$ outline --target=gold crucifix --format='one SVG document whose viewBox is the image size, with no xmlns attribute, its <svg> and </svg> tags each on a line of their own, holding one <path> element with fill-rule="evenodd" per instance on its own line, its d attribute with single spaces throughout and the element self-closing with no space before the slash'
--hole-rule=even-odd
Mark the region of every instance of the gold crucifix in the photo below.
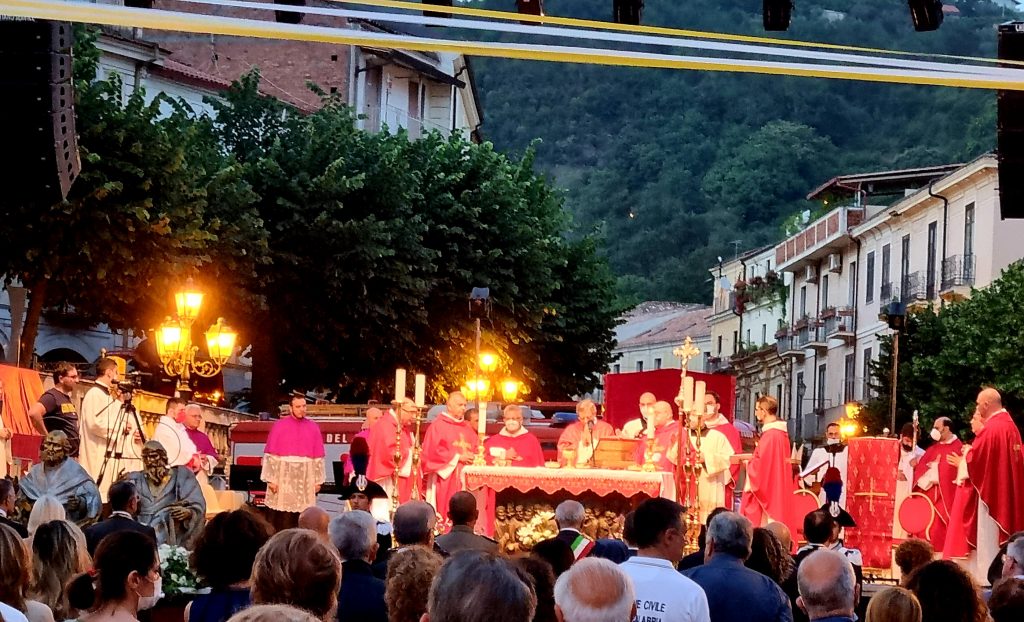
<svg viewBox="0 0 1024 622">
<path fill-rule="evenodd" d="M 874 497 L 889 497 L 888 493 L 880 492 L 876 492 L 874 484 L 875 482 L 874 478 L 869 478 L 869 492 L 862 492 L 854 493 L 854 496 L 867 496 L 869 499 L 869 512 L 874 512 L 873 504 Z"/>
<path fill-rule="evenodd" d="M 680 359 L 682 369 L 686 371 L 689 361 L 697 356 L 701 353 L 700 349 L 694 344 L 690 336 L 686 336 L 683 344 L 673 349 L 673 355 Z"/>
</svg>

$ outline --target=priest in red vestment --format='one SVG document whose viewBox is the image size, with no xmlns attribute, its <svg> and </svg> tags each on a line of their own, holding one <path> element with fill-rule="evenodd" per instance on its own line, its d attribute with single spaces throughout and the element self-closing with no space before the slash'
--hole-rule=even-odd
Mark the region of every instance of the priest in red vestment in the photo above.
<svg viewBox="0 0 1024 622">
<path fill-rule="evenodd" d="M 956 480 L 957 468 L 947 457 L 951 455 L 959 456 L 962 452 L 962 443 L 953 432 L 951 419 L 945 417 L 940 417 L 935 420 L 930 435 L 934 442 L 914 464 L 914 490 L 923 494 L 929 498 L 935 510 L 934 519 L 925 536 L 936 551 L 942 552 L 957 487 Z"/>
<path fill-rule="evenodd" d="M 449 395 L 445 411 L 439 414 L 426 430 L 422 444 L 421 463 L 423 472 L 427 479 L 427 502 L 433 505 L 440 518 L 439 526 L 446 533 L 450 527 L 447 517 L 449 498 L 462 489 L 461 473 L 464 465 L 471 463 L 475 456 L 479 440 L 477 431 L 471 428 L 464 418 L 467 401 L 461 392 L 455 391 Z"/>
<path fill-rule="evenodd" d="M 707 428 L 715 430 L 723 434 L 731 446 L 735 455 L 743 452 L 741 437 L 739 431 L 720 411 L 720 397 L 715 391 L 707 391 L 705 395 L 705 406 L 706 410 L 705 421 Z M 733 503 L 735 498 L 735 487 L 739 477 L 741 465 L 738 463 L 730 466 L 730 478 L 725 491 L 726 507 L 731 510 L 735 507 Z"/>
<path fill-rule="evenodd" d="M 670 403 L 663 401 L 659 401 L 654 404 L 649 415 L 649 426 L 641 436 L 641 442 L 637 443 L 635 456 L 638 465 L 645 465 L 648 440 L 652 440 L 652 460 L 657 471 L 674 472 L 678 463 L 679 445 L 679 433 L 680 427 L 677 421 L 673 419 L 673 413 Z"/>
<path fill-rule="evenodd" d="M 755 416 L 762 425 L 762 434 L 746 470 L 747 479 L 741 501 L 740 512 L 756 526 L 762 527 L 773 520 L 787 524 L 793 533 L 797 533 L 797 523 L 788 511 L 794 500 L 794 486 L 790 444 L 786 423 L 778 419 L 778 402 L 773 396 L 763 396 L 756 401 Z"/>
<path fill-rule="evenodd" d="M 566 427 L 560 436 L 557 445 L 559 453 L 559 462 L 564 466 L 569 460 L 569 456 L 573 457 L 573 466 L 582 466 L 589 463 L 601 439 L 617 437 L 613 427 L 606 422 L 596 420 L 596 405 L 591 399 L 586 399 L 579 402 L 576 407 L 578 421 Z"/>
<path fill-rule="evenodd" d="M 485 456 L 489 464 L 503 464 L 507 466 L 526 467 L 540 467 L 544 465 L 544 455 L 539 441 L 535 435 L 527 430 L 523 425 L 523 416 L 521 407 L 514 404 L 508 404 L 503 411 L 504 428 L 497 434 L 485 440 Z"/>
<path fill-rule="evenodd" d="M 396 482 L 398 489 L 398 500 L 400 504 L 410 500 L 415 479 L 412 469 L 412 449 L 414 442 L 411 426 L 415 419 L 418 410 L 413 400 L 406 397 L 402 402 L 380 417 L 369 429 L 367 440 L 369 448 L 369 463 L 367 468 L 366 477 L 380 485 L 385 491 L 389 499 L 393 498 Z M 396 448 L 400 448 L 400 463 L 398 467 L 397 478 L 395 460 Z M 403 430 L 399 436 L 398 430 L 400 423 Z"/>
<path fill-rule="evenodd" d="M 970 549 L 974 551 L 972 571 L 977 579 L 984 580 L 988 566 L 998 553 L 1000 547 L 1012 533 L 1024 529 L 1024 505 L 1015 497 L 1024 485 L 1024 455 L 1020 433 L 1008 412 L 1002 407 L 1001 396 L 995 389 L 985 388 L 977 396 L 975 417 L 981 419 L 984 427 L 977 435 L 971 450 L 964 458 L 972 489 L 969 493 L 972 499 L 965 503 L 963 512 L 959 518 L 964 523 Z M 975 537 L 974 543 L 969 539 L 973 530 Z"/>
</svg>

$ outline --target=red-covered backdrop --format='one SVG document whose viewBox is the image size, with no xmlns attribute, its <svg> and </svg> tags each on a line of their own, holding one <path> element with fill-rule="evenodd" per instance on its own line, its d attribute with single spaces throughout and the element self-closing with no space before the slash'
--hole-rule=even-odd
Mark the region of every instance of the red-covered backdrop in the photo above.
<svg viewBox="0 0 1024 622">
<path fill-rule="evenodd" d="M 639 396 L 646 391 L 650 391 L 659 399 L 671 403 L 675 412 L 674 398 L 679 393 L 681 369 L 661 369 L 651 371 L 608 374 L 604 375 L 604 420 L 616 428 L 621 428 L 624 423 L 639 416 Z M 696 380 L 706 381 L 708 390 L 716 391 L 721 398 L 721 412 L 732 422 L 734 418 L 735 377 L 729 375 L 688 372 Z"/>
<path fill-rule="evenodd" d="M 848 444 L 847 502 L 847 509 L 858 526 L 846 530 L 846 546 L 861 549 L 865 568 L 889 568 L 891 564 L 892 534 L 895 517 L 895 492 L 899 454 L 899 441 L 894 438 L 868 437 L 849 439 Z"/>
</svg>

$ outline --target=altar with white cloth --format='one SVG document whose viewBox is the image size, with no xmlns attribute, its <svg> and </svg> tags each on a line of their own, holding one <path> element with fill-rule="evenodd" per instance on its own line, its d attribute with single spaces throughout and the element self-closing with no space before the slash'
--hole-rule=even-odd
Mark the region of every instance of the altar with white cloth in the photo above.
<svg viewBox="0 0 1024 622">
<path fill-rule="evenodd" d="M 553 518 L 556 505 L 566 499 L 576 499 L 583 504 L 587 512 L 582 532 L 593 538 L 621 536 L 622 517 L 645 498 L 660 497 L 676 500 L 675 480 L 672 473 L 606 469 L 532 468 L 470 465 L 465 467 L 462 474 L 464 488 L 477 496 L 480 516 L 477 522 L 477 531 L 497 540 L 502 551 L 512 553 L 528 549 L 537 542 L 554 536 L 557 531 Z"/>
</svg>

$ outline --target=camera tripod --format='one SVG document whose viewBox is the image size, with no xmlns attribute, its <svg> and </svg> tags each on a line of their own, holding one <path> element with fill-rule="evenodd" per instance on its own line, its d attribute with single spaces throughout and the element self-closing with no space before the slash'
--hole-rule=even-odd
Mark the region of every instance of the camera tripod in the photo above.
<svg viewBox="0 0 1024 622">
<path fill-rule="evenodd" d="M 108 429 L 110 433 L 106 442 L 103 461 L 96 480 L 98 488 L 102 483 L 108 466 L 113 458 L 113 467 L 117 478 L 117 467 L 124 458 L 124 447 L 126 442 L 131 442 L 130 435 L 124 432 L 125 426 L 130 417 L 135 421 L 136 428 L 144 444 L 146 441 L 144 429 L 136 408 L 132 402 L 133 393 L 127 390 L 124 394 L 124 400 L 119 409 L 112 426 Z"/>
</svg>

